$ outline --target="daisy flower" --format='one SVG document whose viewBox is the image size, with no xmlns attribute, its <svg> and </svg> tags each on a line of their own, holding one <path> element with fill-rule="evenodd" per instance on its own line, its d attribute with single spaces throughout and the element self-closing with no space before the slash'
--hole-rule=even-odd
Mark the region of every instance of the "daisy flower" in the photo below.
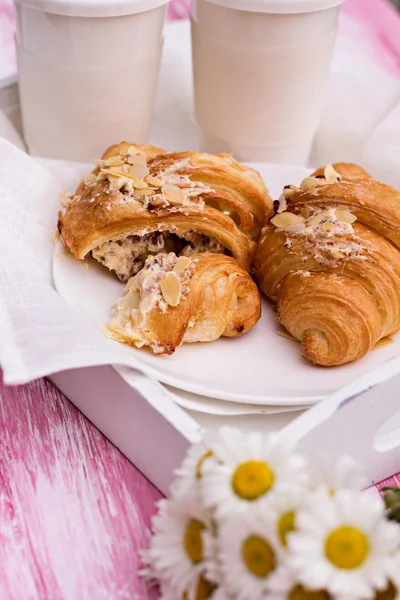
<svg viewBox="0 0 400 600">
<path fill-rule="evenodd" d="M 296 516 L 298 511 L 306 506 L 306 503 L 310 496 L 301 488 L 295 488 L 283 496 L 283 494 L 277 494 L 272 497 L 270 502 L 268 508 L 275 523 L 276 531 L 279 540 L 282 546 L 286 548 L 288 544 L 288 536 L 296 530 Z"/>
<path fill-rule="evenodd" d="M 274 526 L 274 522 L 270 520 L 268 514 L 260 508 L 242 514 L 239 519 L 234 517 L 223 522 L 218 531 L 218 547 L 224 588 L 238 600 L 264 600 L 268 587 L 269 582 L 280 562 L 280 550 Z"/>
<path fill-rule="evenodd" d="M 336 464 L 327 468 L 324 463 L 316 458 L 309 466 L 311 481 L 310 483 L 313 488 L 317 488 L 321 486 L 325 486 L 333 493 L 339 490 L 346 489 L 359 491 L 366 487 L 367 483 L 362 470 L 359 464 L 351 458 L 346 456 L 340 458 Z"/>
<path fill-rule="evenodd" d="M 262 503 L 274 493 L 289 493 L 296 485 L 305 488 L 307 481 L 307 472 L 305 468 L 305 459 L 294 453 L 291 445 L 276 434 L 266 435 L 258 432 L 248 433 L 226 427 L 220 430 L 218 439 L 212 444 L 213 459 L 203 462 L 202 476 L 200 484 L 204 505 L 208 508 L 214 508 L 217 516 L 221 519 L 229 515 L 234 511 L 243 511 L 258 504 Z"/>
<path fill-rule="evenodd" d="M 266 597 L 266 600 L 332 600 L 332 596 L 326 590 L 311 590 L 306 588 L 300 583 L 298 578 L 292 570 L 286 566 L 281 566 L 276 572 L 269 586 L 269 592 Z"/>
<path fill-rule="evenodd" d="M 203 466 L 205 462 L 213 458 L 213 453 L 211 449 L 211 445 L 213 438 L 212 434 L 207 434 L 201 443 L 191 446 L 188 451 L 181 465 L 175 472 L 177 478 L 171 488 L 171 492 L 176 496 L 196 492 L 198 488 L 199 482 L 202 476 Z"/>
<path fill-rule="evenodd" d="M 311 589 L 327 589 L 331 594 L 344 597 L 348 600 L 373 597 L 375 591 L 385 587 L 387 580 L 386 573 L 390 563 L 390 557 L 398 546 L 400 541 L 400 530 L 398 526 L 385 520 L 384 503 L 380 498 L 367 494 L 362 494 L 347 490 L 340 490 L 333 496 L 329 490 L 320 489 L 306 507 L 298 512 L 296 520 L 296 530 L 288 538 L 291 564 L 303 585 Z"/>
<path fill-rule="evenodd" d="M 143 553 L 143 562 L 149 566 L 144 570 L 143 575 L 151 576 L 163 581 L 175 590 L 175 599 L 186 593 L 190 600 L 195 592 L 199 578 L 205 571 L 203 544 L 203 533 L 209 525 L 208 521 L 196 496 L 190 495 L 168 500 L 162 500 L 159 504 L 159 512 L 153 519 L 152 523 L 154 531 L 149 550 Z"/>
</svg>

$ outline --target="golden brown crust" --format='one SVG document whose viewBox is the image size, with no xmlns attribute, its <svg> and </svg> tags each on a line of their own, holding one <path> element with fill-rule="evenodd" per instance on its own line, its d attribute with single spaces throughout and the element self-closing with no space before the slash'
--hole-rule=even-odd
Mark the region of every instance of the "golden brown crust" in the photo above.
<svg viewBox="0 0 400 600">
<path fill-rule="evenodd" d="M 100 244 L 134 235 L 141 236 L 156 231 L 168 231 L 180 236 L 191 231 L 212 237 L 222 244 L 246 270 L 250 269 L 252 258 L 261 227 L 266 218 L 272 211 L 272 201 L 261 177 L 253 170 L 239 164 L 230 155 L 213 155 L 191 152 L 158 154 L 159 150 L 136 146 L 140 152 L 152 156 L 147 163 L 149 175 L 181 188 L 190 197 L 184 205 L 170 205 L 156 210 L 148 209 L 140 190 L 132 189 L 128 192 L 110 188 L 109 178 L 113 179 L 113 174 L 101 173 L 99 165 L 93 172 L 99 179 L 88 184 L 82 181 L 72 202 L 59 215 L 58 227 L 64 244 L 80 260 Z M 107 159 L 128 151 L 129 144 L 110 147 L 105 154 Z M 151 191 L 163 198 L 162 189 Z M 108 169 L 103 164 L 103 171 Z"/>
<path fill-rule="evenodd" d="M 131 322 L 123 328 L 115 317 L 109 325 L 112 337 L 117 340 L 133 346 L 149 346 L 157 353 L 172 354 L 177 347 L 183 343 L 204 342 L 214 341 L 222 336 L 235 337 L 242 335 L 252 328 L 260 318 L 261 312 L 260 296 L 256 285 L 246 271 L 240 267 L 234 259 L 218 254 L 205 253 L 192 256 L 190 279 L 187 283 L 188 290 L 177 306 L 167 306 L 166 310 L 157 305 L 147 315 L 141 325 L 130 328 Z"/>
<path fill-rule="evenodd" d="M 279 228 L 270 223 L 264 228 L 256 254 L 255 270 L 261 289 L 270 299 L 278 304 L 278 318 L 293 336 L 301 340 L 304 357 L 315 363 L 327 366 L 342 364 L 358 359 L 371 349 L 379 339 L 397 332 L 400 328 L 400 252 L 396 242 L 400 240 L 400 195 L 396 190 L 374 180 L 364 171 L 355 165 L 338 164 L 333 167 L 342 176 L 342 180 L 325 185 L 313 184 L 306 190 L 292 189 L 287 200 L 287 211 L 307 217 L 301 224 Z M 343 215 L 345 219 L 354 214 L 359 219 L 354 223 L 347 222 L 337 227 L 336 215 Z M 319 224 L 309 225 L 317 214 L 327 216 Z M 325 171 L 322 167 L 312 175 L 322 177 Z"/>
<path fill-rule="evenodd" d="M 375 344 L 380 339 L 381 325 L 375 299 L 358 282 L 339 275 L 324 273 L 313 273 L 305 277 L 301 272 L 285 277 L 278 289 L 278 307 L 277 318 L 295 338 L 300 340 L 304 357 L 311 362 L 324 366 L 333 366 L 356 360 L 365 355 Z"/>
<path fill-rule="evenodd" d="M 306 206 L 310 207 L 331 208 L 342 207 L 350 211 L 356 216 L 358 221 L 375 230 L 400 248 L 400 193 L 390 186 L 375 180 L 359 167 L 355 165 L 346 165 L 345 169 L 339 163 L 338 167 L 344 174 L 341 181 L 324 186 L 315 186 L 305 191 L 297 191 L 288 201 L 288 211 L 299 213 L 301 208 Z"/>
</svg>

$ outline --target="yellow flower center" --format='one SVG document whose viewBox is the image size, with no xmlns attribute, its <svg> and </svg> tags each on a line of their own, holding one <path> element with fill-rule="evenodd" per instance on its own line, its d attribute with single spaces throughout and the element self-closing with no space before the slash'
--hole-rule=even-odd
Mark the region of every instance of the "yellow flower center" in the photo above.
<svg viewBox="0 0 400 600">
<path fill-rule="evenodd" d="M 205 530 L 205 526 L 202 522 L 193 519 L 190 522 L 185 532 L 184 537 L 184 547 L 187 554 L 191 561 L 195 564 L 200 563 L 203 559 L 203 552 L 202 531 Z"/>
<path fill-rule="evenodd" d="M 211 595 L 215 589 L 215 585 L 208 581 L 202 576 L 200 576 L 197 583 L 195 600 L 207 600 Z M 182 596 L 182 600 L 189 600 L 189 595 L 185 591 Z"/>
<path fill-rule="evenodd" d="M 208 458 L 212 457 L 214 453 L 213 452 L 212 450 L 209 450 L 201 456 L 196 465 L 196 472 L 195 470 L 196 475 L 196 479 L 201 479 L 202 475 L 202 471 L 201 470 L 204 463 Z"/>
<path fill-rule="evenodd" d="M 378 591 L 374 597 L 374 600 L 394 600 L 397 596 L 398 591 L 392 582 L 390 581 L 386 589 L 381 591 Z"/>
<path fill-rule="evenodd" d="M 283 546 L 287 547 L 287 538 L 288 534 L 296 530 L 295 523 L 295 511 L 285 513 L 279 518 L 278 523 L 278 534 L 280 539 Z"/>
<path fill-rule="evenodd" d="M 323 591 L 315 591 L 309 590 L 300 585 L 296 585 L 291 591 L 288 596 L 288 600 L 329 600 L 330 596 L 327 592 Z"/>
<path fill-rule="evenodd" d="M 369 544 L 367 538 L 363 532 L 355 528 L 347 526 L 343 526 L 332 532 L 328 537 L 325 544 L 325 552 L 326 556 L 331 563 L 338 568 L 349 570 L 358 568 L 364 563 L 368 556 L 369 552 Z"/>
<path fill-rule="evenodd" d="M 233 475 L 232 480 L 232 487 L 234 491 L 240 498 L 251 501 L 255 500 L 269 491 L 274 483 L 274 473 L 267 463 L 260 461 L 251 460 L 238 466 Z"/>
<path fill-rule="evenodd" d="M 275 553 L 267 541 L 261 537 L 255 536 L 251 536 L 245 540 L 242 549 L 242 553 L 243 559 L 249 571 L 257 577 L 262 578 L 266 577 L 275 569 L 276 563 Z"/>
</svg>

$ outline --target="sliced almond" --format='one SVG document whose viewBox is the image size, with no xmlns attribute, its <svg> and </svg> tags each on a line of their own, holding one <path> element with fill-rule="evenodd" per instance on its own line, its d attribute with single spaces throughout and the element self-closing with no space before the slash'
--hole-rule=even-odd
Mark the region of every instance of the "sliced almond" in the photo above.
<svg viewBox="0 0 400 600">
<path fill-rule="evenodd" d="M 343 221 L 346 222 L 350 224 L 354 223 L 357 219 L 357 217 L 350 212 L 346 210 L 338 210 L 334 212 L 336 217 L 339 221 Z"/>
<path fill-rule="evenodd" d="M 335 225 L 331 222 L 325 222 L 324 224 L 323 222 L 322 228 L 323 230 L 328 232 L 333 230 L 335 229 Z"/>
<path fill-rule="evenodd" d="M 144 155 L 143 151 L 142 151 L 135 146 L 133 145 L 127 149 L 126 154 L 130 156 L 135 156 Z"/>
<path fill-rule="evenodd" d="M 292 187 L 284 188 L 283 190 L 283 194 L 286 199 L 288 199 L 292 197 L 295 193 L 296 189 L 295 188 L 291 186 Z"/>
<path fill-rule="evenodd" d="M 162 192 L 168 201 L 172 204 L 184 204 L 185 196 L 181 188 L 174 185 L 167 184 L 162 187 Z"/>
<path fill-rule="evenodd" d="M 287 203 L 286 196 L 285 198 L 284 192 L 279 198 L 279 206 L 277 212 L 278 214 L 282 213 L 286 211 L 288 206 Z"/>
<path fill-rule="evenodd" d="M 128 155 L 127 162 L 132 165 L 137 164 L 145 164 L 147 163 L 147 159 L 145 155 L 141 154 L 140 154 L 132 156 L 133 155 Z"/>
<path fill-rule="evenodd" d="M 145 181 L 141 179 L 134 179 L 132 182 L 132 186 L 136 189 L 147 189 L 148 186 L 147 185 Z"/>
<path fill-rule="evenodd" d="M 155 187 L 160 188 L 162 187 L 164 183 L 162 179 L 159 178 L 154 176 L 148 175 L 146 178 L 146 182 L 150 185 Z"/>
<path fill-rule="evenodd" d="M 173 270 L 176 274 L 188 268 L 191 263 L 192 262 L 190 258 L 185 256 L 180 256 L 174 266 Z"/>
<path fill-rule="evenodd" d="M 160 286 L 163 297 L 167 304 L 174 307 L 178 305 L 180 300 L 181 294 L 181 284 L 179 278 L 175 272 L 169 272 L 161 281 Z"/>
<path fill-rule="evenodd" d="M 124 173 L 129 173 L 130 167 L 130 165 L 125 163 L 123 166 L 123 169 Z"/>
<path fill-rule="evenodd" d="M 129 171 L 130 175 L 131 175 L 138 178 L 143 179 L 149 174 L 149 170 L 146 164 L 144 163 L 134 163 L 136 164 L 132 165 Z"/>
<path fill-rule="evenodd" d="M 302 191 L 306 191 L 312 187 L 315 187 L 321 185 L 321 181 L 324 181 L 313 177 L 307 177 L 301 182 L 300 187 Z"/>
<path fill-rule="evenodd" d="M 108 175 L 111 175 L 115 177 L 125 177 L 128 175 L 122 171 L 119 167 L 107 167 L 109 168 L 104 168 L 103 167 L 102 172 Z"/>
<path fill-rule="evenodd" d="M 285 228 L 285 232 L 286 231 L 290 233 L 299 233 L 305 231 L 306 227 L 305 223 L 303 222 L 299 223 L 296 223 Z"/>
<path fill-rule="evenodd" d="M 322 211 L 313 217 L 308 221 L 307 226 L 312 226 L 316 225 L 322 221 L 324 219 L 330 216 L 330 212 L 328 208 L 327 210 Z"/>
<path fill-rule="evenodd" d="M 124 164 L 124 163 L 123 159 L 119 156 L 112 156 L 104 161 L 105 166 L 111 167 L 116 166 L 120 166 Z"/>
<path fill-rule="evenodd" d="M 300 216 L 293 213 L 288 212 L 284 212 L 277 215 L 271 219 L 271 223 L 275 226 L 279 228 L 285 228 L 294 225 L 298 223 L 302 223 L 304 219 Z"/>
<path fill-rule="evenodd" d="M 136 189 L 135 194 L 137 196 L 151 196 L 155 194 L 155 190 L 149 189 L 150 188 L 146 188 L 144 189 Z"/>
<path fill-rule="evenodd" d="M 107 179 L 107 173 L 103 171 L 100 171 L 97 176 L 96 179 L 96 181 L 101 181 Z"/>
<path fill-rule="evenodd" d="M 311 213 L 312 212 L 310 207 L 307 206 L 300 209 L 300 214 L 306 219 L 308 219 L 310 217 Z"/>
<path fill-rule="evenodd" d="M 96 181 L 97 177 L 95 174 L 91 173 L 90 173 L 86 175 L 85 175 L 84 179 L 84 183 L 87 185 L 89 185 L 95 181 Z"/>
<path fill-rule="evenodd" d="M 341 176 L 334 168 L 331 164 L 327 164 L 324 170 L 324 176 L 326 181 L 330 183 L 336 182 L 341 180 Z"/>
</svg>

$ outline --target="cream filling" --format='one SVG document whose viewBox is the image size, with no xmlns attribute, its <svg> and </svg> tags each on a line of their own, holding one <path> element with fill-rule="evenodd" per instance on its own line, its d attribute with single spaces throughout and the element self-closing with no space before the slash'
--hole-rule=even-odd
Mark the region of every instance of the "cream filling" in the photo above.
<svg viewBox="0 0 400 600">
<path fill-rule="evenodd" d="M 168 307 L 162 285 L 163 280 L 172 274 L 179 280 L 180 297 L 184 297 L 189 291 L 188 283 L 192 274 L 191 270 L 193 263 L 188 262 L 187 267 L 177 272 L 178 257 L 172 252 L 167 254 L 161 253 L 156 256 L 148 257 L 143 268 L 127 282 L 123 297 L 117 300 L 112 310 L 112 317 L 108 326 L 111 332 L 115 333 L 122 332 L 132 340 L 136 346 L 150 345 L 155 353 L 164 351 L 154 339 L 147 321 L 149 312 L 155 308 L 159 308 L 164 313 Z"/>
<path fill-rule="evenodd" d="M 180 237 L 170 232 L 156 232 L 141 236 L 131 236 L 115 241 L 109 241 L 99 246 L 92 251 L 92 256 L 98 261 L 109 269 L 115 272 L 121 281 L 126 281 L 131 277 L 137 274 L 143 267 L 148 256 L 157 254 L 174 252 L 178 256 L 190 256 L 194 254 L 208 252 L 225 254 L 225 247 L 214 238 L 191 231 Z"/>
</svg>

